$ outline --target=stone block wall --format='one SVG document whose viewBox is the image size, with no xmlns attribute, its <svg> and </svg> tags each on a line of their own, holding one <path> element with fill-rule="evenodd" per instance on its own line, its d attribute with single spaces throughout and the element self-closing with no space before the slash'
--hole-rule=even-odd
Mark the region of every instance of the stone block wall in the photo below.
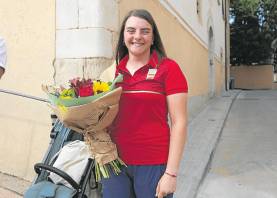
<svg viewBox="0 0 277 198">
<path fill-rule="evenodd" d="M 56 0 L 56 57 L 54 64 L 55 73 L 54 78 L 56 84 L 62 84 L 67 82 L 70 78 L 79 77 L 83 77 L 97 79 L 106 68 L 111 65 L 114 55 L 114 50 L 119 23 L 118 10 L 118 1 L 114 0 L 84 0 L 80 1 L 76 0 Z"/>
</svg>

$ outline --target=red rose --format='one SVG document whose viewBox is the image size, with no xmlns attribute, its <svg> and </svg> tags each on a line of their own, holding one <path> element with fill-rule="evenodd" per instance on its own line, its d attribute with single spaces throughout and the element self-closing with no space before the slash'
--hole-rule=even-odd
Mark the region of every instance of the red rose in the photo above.
<svg viewBox="0 0 277 198">
<path fill-rule="evenodd" d="M 86 85 L 79 88 L 79 96 L 82 97 L 92 96 L 93 94 L 92 86 L 90 85 Z"/>
</svg>

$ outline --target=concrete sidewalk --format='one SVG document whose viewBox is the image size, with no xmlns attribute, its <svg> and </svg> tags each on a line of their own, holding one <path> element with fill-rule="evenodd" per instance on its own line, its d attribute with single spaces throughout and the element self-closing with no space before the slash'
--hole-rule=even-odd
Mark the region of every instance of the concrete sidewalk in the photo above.
<svg viewBox="0 0 277 198">
<path fill-rule="evenodd" d="M 232 103 L 239 91 L 235 90 L 231 90 L 222 95 L 211 100 L 201 112 L 190 121 L 188 128 L 188 141 L 185 150 L 183 159 L 181 163 L 180 170 L 178 177 L 177 190 L 173 198 L 194 198 L 196 195 L 201 182 L 204 177 L 211 156 L 213 152 L 224 123 Z M 10 185 L 7 186 L 2 183 L 0 186 L 0 198 L 20 198 L 19 194 L 23 193 L 22 189 L 17 191 L 14 187 L 11 188 Z M 16 180 L 13 186 L 16 186 Z"/>
<path fill-rule="evenodd" d="M 10 190 L 5 189 L 0 187 L 0 198 L 21 198 L 22 196 L 18 194 L 17 193 Z"/>
<path fill-rule="evenodd" d="M 0 198 L 19 198 L 23 196 L 21 196 L 31 183 L 30 182 L 17 177 L 5 174 L 0 172 Z"/>
<path fill-rule="evenodd" d="M 227 116 L 232 103 L 240 91 L 236 90 L 232 90 L 225 93 L 221 96 L 217 97 L 210 101 L 204 109 L 189 123 L 188 130 L 188 141 L 185 150 L 178 177 L 177 190 L 173 198 L 194 198 L 196 195 L 201 182 L 205 175 L 212 153 L 213 153 L 223 127 L 225 120 Z"/>
</svg>

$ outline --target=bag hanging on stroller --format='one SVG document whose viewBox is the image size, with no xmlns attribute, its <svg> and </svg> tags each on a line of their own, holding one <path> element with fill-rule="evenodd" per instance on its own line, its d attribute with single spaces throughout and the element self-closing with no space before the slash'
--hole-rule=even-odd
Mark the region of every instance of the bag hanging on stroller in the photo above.
<svg viewBox="0 0 277 198">
<path fill-rule="evenodd" d="M 38 175 L 31 186 L 27 190 L 24 194 L 24 198 L 88 198 L 86 197 L 95 198 L 101 198 L 100 187 L 102 187 L 95 182 L 94 165 L 94 161 L 86 153 L 82 135 L 73 131 L 73 130 L 66 128 L 58 119 L 54 125 L 50 135 L 51 139 L 50 144 L 42 163 L 35 164 L 34 169 Z M 70 163 L 70 159 L 63 163 L 62 160 L 70 156 L 65 157 L 70 149 L 75 149 L 75 156 L 78 149 L 83 151 L 82 161 L 81 157 L 73 163 Z M 74 166 L 72 175 L 72 165 L 77 163 L 82 166 Z"/>
<path fill-rule="evenodd" d="M 82 174 L 83 174 L 87 163 L 88 163 L 88 160 L 91 156 L 88 146 L 84 142 L 79 140 L 76 140 L 71 142 L 66 145 L 55 155 L 53 161 L 56 157 L 55 163 L 54 161 L 53 167 L 57 168 L 67 173 L 72 179 L 78 183 L 80 182 Z M 65 180 L 61 178 L 61 177 L 54 173 L 50 173 L 49 178 L 56 184 L 62 184 L 68 187 L 72 186 Z"/>
</svg>

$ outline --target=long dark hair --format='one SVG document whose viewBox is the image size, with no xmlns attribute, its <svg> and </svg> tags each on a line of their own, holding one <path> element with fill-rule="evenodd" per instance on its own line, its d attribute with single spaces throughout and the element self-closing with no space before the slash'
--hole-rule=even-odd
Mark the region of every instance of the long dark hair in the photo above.
<svg viewBox="0 0 277 198">
<path fill-rule="evenodd" d="M 162 58 L 166 57 L 166 53 L 157 27 L 155 22 L 152 16 L 147 10 L 141 9 L 134 9 L 136 10 L 131 10 L 125 17 L 122 23 L 120 30 L 119 39 L 116 48 L 116 63 L 118 66 L 119 61 L 126 55 L 128 54 L 128 50 L 126 46 L 124 44 L 124 31 L 126 23 L 129 17 L 133 16 L 141 18 L 145 20 L 152 26 L 153 32 L 153 39 L 154 37 L 153 45 L 151 45 L 150 52 L 152 53 L 153 50 L 157 50 L 156 51 L 158 55 L 159 63 Z"/>
</svg>

